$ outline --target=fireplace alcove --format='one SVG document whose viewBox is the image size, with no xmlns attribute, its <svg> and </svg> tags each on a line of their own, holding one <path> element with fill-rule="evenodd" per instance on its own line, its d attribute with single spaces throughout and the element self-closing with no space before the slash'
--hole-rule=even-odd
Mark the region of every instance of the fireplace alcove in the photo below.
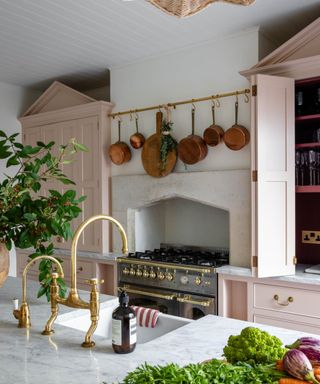
<svg viewBox="0 0 320 384">
<path fill-rule="evenodd" d="M 158 180 L 147 175 L 138 175 L 116 176 L 112 177 L 112 215 L 122 223 L 128 235 L 129 252 L 159 247 L 161 242 L 210 247 L 230 247 L 230 264 L 238 266 L 250 266 L 250 213 L 250 170 L 226 170 L 221 171 L 174 173 Z M 116 253 L 121 250 L 121 240 L 117 230 L 113 228 L 113 249 Z"/>
</svg>

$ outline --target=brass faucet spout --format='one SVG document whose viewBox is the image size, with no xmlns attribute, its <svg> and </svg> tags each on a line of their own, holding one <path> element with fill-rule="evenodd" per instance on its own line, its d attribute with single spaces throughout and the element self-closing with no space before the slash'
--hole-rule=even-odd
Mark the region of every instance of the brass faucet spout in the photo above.
<svg viewBox="0 0 320 384">
<path fill-rule="evenodd" d="M 27 303 L 26 296 L 26 286 L 27 274 L 30 267 L 32 265 L 38 260 L 43 259 L 47 259 L 52 261 L 56 263 L 61 277 L 63 278 L 64 274 L 63 269 L 59 261 L 55 258 L 51 256 L 46 255 L 42 255 L 35 258 L 28 262 L 23 271 L 22 278 L 22 301 L 20 309 L 15 309 L 13 312 L 14 317 L 19 320 L 19 327 L 24 328 L 28 328 L 31 326 L 30 317 L 30 312 L 29 307 Z"/>
<path fill-rule="evenodd" d="M 71 294 L 76 293 L 77 291 L 77 278 L 76 274 L 77 248 L 78 242 L 81 235 L 85 228 L 91 223 L 98 220 L 106 220 L 111 222 L 115 224 L 119 231 L 121 236 L 122 242 L 122 253 L 125 254 L 128 252 L 128 246 L 127 237 L 123 227 L 117 220 L 110 216 L 104 214 L 100 214 L 91 217 L 87 219 L 82 223 L 80 225 L 77 229 L 74 235 L 71 247 Z"/>
</svg>

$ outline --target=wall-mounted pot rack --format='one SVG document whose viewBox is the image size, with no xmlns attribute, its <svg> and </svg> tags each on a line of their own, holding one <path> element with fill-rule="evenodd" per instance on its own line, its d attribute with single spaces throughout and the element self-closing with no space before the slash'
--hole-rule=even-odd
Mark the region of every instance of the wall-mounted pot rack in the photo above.
<svg viewBox="0 0 320 384">
<path fill-rule="evenodd" d="M 113 118 L 128 114 L 132 114 L 142 112 L 161 109 L 165 107 L 174 108 L 180 105 L 189 104 L 206 101 L 218 99 L 226 97 L 236 96 L 244 94 L 249 102 L 248 94 L 250 94 L 250 89 L 242 89 L 244 90 L 239 90 L 231 92 L 218 94 L 200 98 L 196 98 L 187 100 L 168 103 L 166 104 L 150 106 L 148 107 L 128 110 L 124 111 L 116 112 L 108 115 Z"/>
</svg>

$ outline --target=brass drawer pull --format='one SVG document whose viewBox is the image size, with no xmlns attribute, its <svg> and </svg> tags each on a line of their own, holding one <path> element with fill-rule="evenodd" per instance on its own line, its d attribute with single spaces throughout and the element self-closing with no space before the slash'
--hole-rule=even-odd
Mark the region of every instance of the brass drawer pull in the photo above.
<svg viewBox="0 0 320 384">
<path fill-rule="evenodd" d="M 276 293 L 273 298 L 277 303 L 278 304 L 282 306 L 287 306 L 294 301 L 293 297 L 290 296 L 288 297 L 286 302 L 282 303 L 279 302 L 279 297 Z"/>
<path fill-rule="evenodd" d="M 193 300 L 192 301 L 191 296 L 185 296 L 181 297 L 177 297 L 177 301 L 183 303 L 187 303 L 201 306 L 205 307 L 209 307 L 213 302 L 213 299 L 203 300 Z"/>
</svg>

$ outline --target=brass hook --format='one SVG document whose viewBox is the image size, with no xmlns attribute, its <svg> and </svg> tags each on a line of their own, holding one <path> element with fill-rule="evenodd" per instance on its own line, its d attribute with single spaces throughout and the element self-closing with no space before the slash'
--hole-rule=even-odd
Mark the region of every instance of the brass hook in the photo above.
<svg viewBox="0 0 320 384">
<path fill-rule="evenodd" d="M 196 108 L 194 102 L 192 102 L 192 107 L 195 111 Z"/>
<path fill-rule="evenodd" d="M 246 91 L 244 94 L 244 102 L 246 103 L 250 102 L 248 101 L 250 100 L 248 95 Z"/>
<path fill-rule="evenodd" d="M 133 118 L 132 114 L 132 111 L 130 111 L 130 113 L 129 118 L 131 122 Z"/>
<path fill-rule="evenodd" d="M 136 110 L 135 111 L 135 120 L 139 120 L 139 116 Z"/>
<path fill-rule="evenodd" d="M 216 95 L 214 99 L 212 100 L 214 105 L 215 105 L 215 107 L 219 108 L 221 106 L 219 98 L 219 95 Z"/>
</svg>

